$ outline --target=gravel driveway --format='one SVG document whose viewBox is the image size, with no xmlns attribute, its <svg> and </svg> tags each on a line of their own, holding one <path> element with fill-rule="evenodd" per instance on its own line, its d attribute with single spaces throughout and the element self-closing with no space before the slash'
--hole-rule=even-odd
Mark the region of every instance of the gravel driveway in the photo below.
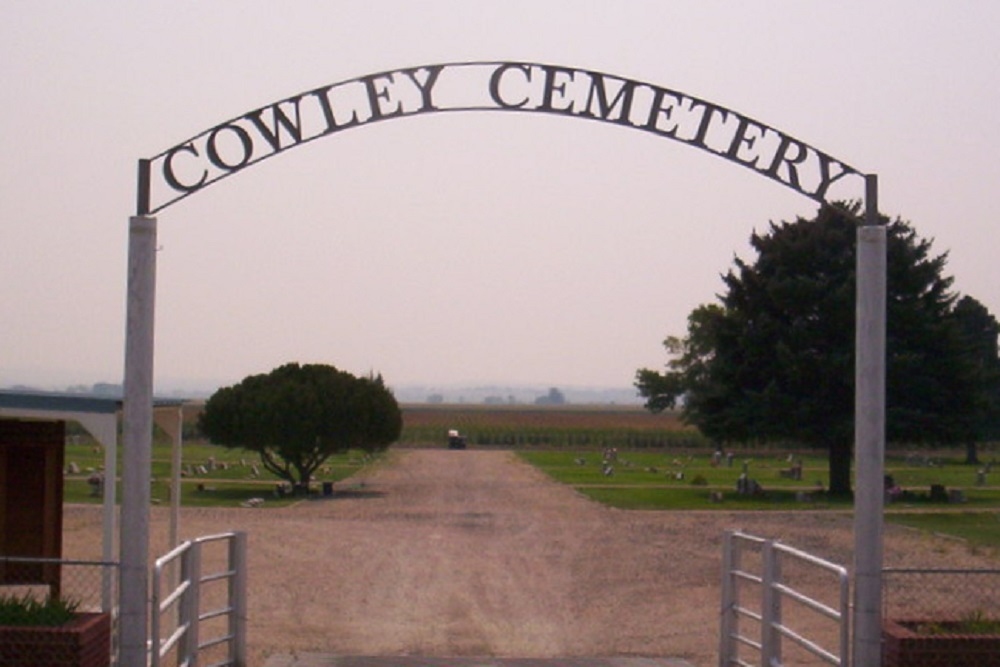
<svg viewBox="0 0 1000 667">
<path fill-rule="evenodd" d="M 727 527 L 783 540 L 827 559 L 851 565 L 851 517 L 835 513 L 638 512 L 607 509 L 554 482 L 506 451 L 403 450 L 392 453 L 390 460 L 332 499 L 313 500 L 278 509 L 184 509 L 181 536 L 188 537 L 241 529 L 249 533 L 249 643 L 251 667 L 262 667 L 269 655 L 305 652 L 385 656 L 481 656 L 531 658 L 586 656 L 673 656 L 706 667 L 717 661 L 721 537 Z M 963 545 L 928 540 L 908 532 L 889 531 L 886 552 L 887 565 L 914 564 L 917 552 L 982 565 L 987 561 L 967 554 Z M 93 557 L 95 528 L 100 520 L 95 508 L 73 508 L 64 519 L 67 556 Z M 167 510 L 155 507 L 152 520 L 154 555 L 166 552 Z"/>
</svg>

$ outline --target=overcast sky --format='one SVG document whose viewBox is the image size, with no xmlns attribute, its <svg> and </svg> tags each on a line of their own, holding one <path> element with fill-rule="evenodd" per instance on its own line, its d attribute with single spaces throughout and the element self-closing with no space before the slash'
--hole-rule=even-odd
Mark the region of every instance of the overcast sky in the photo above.
<svg viewBox="0 0 1000 667">
<path fill-rule="evenodd" d="M 881 211 L 908 219 L 948 260 L 956 288 L 1000 314 L 997 214 L 1000 88 L 1000 3 L 923 1 L 762 2 L 541 0 L 380 2 L 152 1 L 53 2 L 0 0 L 0 109 L 0 387 L 20 382 L 40 387 L 122 380 L 127 228 L 135 209 L 136 164 L 226 120 L 304 91 L 381 71 L 456 61 L 525 61 L 596 70 L 673 89 L 751 116 L 879 178 Z M 769 222 L 816 214 L 816 202 L 706 151 L 629 128 L 550 115 L 466 112 L 423 115 L 360 126 L 290 150 L 206 188 L 158 214 L 156 387 L 214 388 L 290 361 L 329 363 L 354 373 L 381 372 L 391 385 L 482 383 L 628 387 L 638 367 L 663 364 L 662 338 L 683 332 L 691 308 L 714 299 L 734 255 L 750 258 L 746 239 Z"/>
</svg>

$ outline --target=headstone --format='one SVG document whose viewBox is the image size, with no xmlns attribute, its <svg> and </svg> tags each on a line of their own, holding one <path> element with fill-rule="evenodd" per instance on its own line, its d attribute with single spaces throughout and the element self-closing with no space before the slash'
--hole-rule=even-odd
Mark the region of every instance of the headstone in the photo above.
<svg viewBox="0 0 1000 667">
<path fill-rule="evenodd" d="M 745 471 L 737 478 L 736 490 L 739 495 L 747 495 L 748 491 L 748 477 Z"/>
<path fill-rule="evenodd" d="M 763 490 L 759 483 L 754 479 L 749 478 L 747 474 L 743 472 L 737 480 L 737 492 L 739 495 L 750 496 L 755 496 L 763 494 Z"/>
<path fill-rule="evenodd" d="M 103 493 L 104 478 L 103 474 L 95 472 L 88 477 L 88 484 L 90 485 L 92 497 L 100 497 Z"/>
<path fill-rule="evenodd" d="M 779 469 L 778 473 L 780 478 L 790 479 L 792 480 L 801 481 L 802 477 L 802 461 L 795 463 L 789 468 L 785 469 Z"/>
</svg>

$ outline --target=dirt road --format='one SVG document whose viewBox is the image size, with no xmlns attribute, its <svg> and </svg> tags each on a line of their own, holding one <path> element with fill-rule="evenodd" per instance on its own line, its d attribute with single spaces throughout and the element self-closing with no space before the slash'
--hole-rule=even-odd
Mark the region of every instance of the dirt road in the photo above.
<svg viewBox="0 0 1000 667">
<path fill-rule="evenodd" d="M 364 488 L 282 509 L 193 509 L 183 512 L 182 536 L 189 537 L 236 529 L 248 531 L 250 544 L 250 664 L 259 667 L 273 652 L 318 651 L 348 655 L 492 656 L 501 657 L 618 656 L 675 656 L 703 667 L 716 662 L 722 531 L 738 527 L 850 565 L 851 519 L 844 515 L 824 513 L 773 514 L 635 512 L 607 509 L 552 481 L 507 451 L 400 451 L 366 479 Z M 67 554 L 89 555 L 97 512 L 81 509 L 66 517 Z M 886 564 L 913 564 L 918 553 L 928 553 L 927 540 L 908 533 L 890 532 Z M 950 550 L 949 562 L 980 562 L 957 544 L 934 543 L 935 563 Z M 155 509 L 153 554 L 165 552 L 166 510 Z"/>
</svg>

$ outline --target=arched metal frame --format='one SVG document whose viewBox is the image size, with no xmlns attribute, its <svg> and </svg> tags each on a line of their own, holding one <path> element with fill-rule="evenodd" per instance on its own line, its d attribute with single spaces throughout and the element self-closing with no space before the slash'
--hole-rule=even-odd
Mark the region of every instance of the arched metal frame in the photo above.
<svg viewBox="0 0 1000 667">
<path fill-rule="evenodd" d="M 880 665 L 884 433 L 886 237 L 877 212 L 877 178 L 764 123 L 703 99 L 657 85 L 592 70 L 536 63 L 475 61 L 439 64 L 385 71 L 326 85 L 289 97 L 222 122 L 151 157 L 139 160 L 136 216 L 130 219 L 126 334 L 122 520 L 120 620 L 120 653 L 122 665 L 141 665 L 146 661 L 148 568 L 156 233 L 156 213 L 250 166 L 291 149 L 349 129 L 396 118 L 433 113 L 484 111 L 551 114 L 614 124 L 690 145 L 752 170 L 820 203 L 830 203 L 845 184 L 863 185 L 866 213 L 858 232 L 855 431 L 856 458 L 854 664 Z"/>
<path fill-rule="evenodd" d="M 139 163 L 137 215 L 153 215 L 179 201 L 250 166 L 294 148 L 347 130 L 391 119 L 434 113 L 477 111 L 550 114 L 613 124 L 691 145 L 755 171 L 817 201 L 828 202 L 832 185 L 857 180 L 860 194 L 862 175 L 848 164 L 766 124 L 696 96 L 644 82 L 597 71 L 545 64 L 507 61 L 446 63 L 385 71 L 325 85 L 260 107 L 211 127 Z"/>
</svg>

